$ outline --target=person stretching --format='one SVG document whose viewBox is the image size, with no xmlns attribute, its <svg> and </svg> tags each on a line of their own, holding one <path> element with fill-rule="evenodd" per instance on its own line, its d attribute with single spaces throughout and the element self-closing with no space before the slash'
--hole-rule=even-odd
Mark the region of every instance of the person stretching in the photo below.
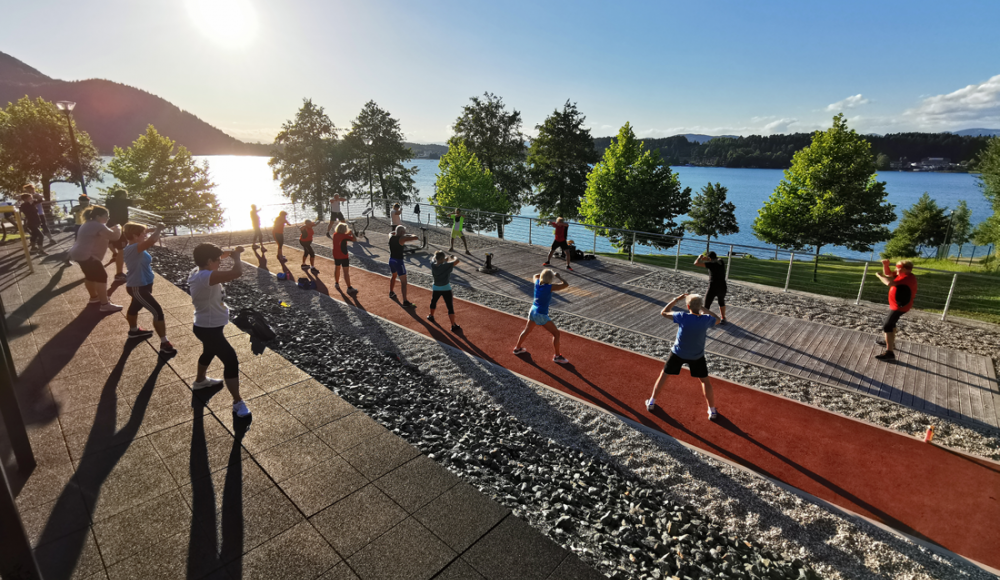
<svg viewBox="0 0 1000 580">
<path fill-rule="evenodd" d="M 117 225 L 109 229 L 106 224 L 110 215 L 105 207 L 90 204 L 82 214 L 84 222 L 78 231 L 76 240 L 69 252 L 69 257 L 78 263 L 85 278 L 85 285 L 90 295 L 89 304 L 100 304 L 100 312 L 116 312 L 122 310 L 122 306 L 110 303 L 107 293 L 107 273 L 103 264 L 110 242 L 117 240 L 121 235 L 121 227 Z"/>
<path fill-rule="evenodd" d="M 272 235 L 277 246 L 277 259 L 283 263 L 286 259 L 283 255 L 282 250 L 284 243 L 284 229 L 286 225 L 291 225 L 287 220 L 287 211 L 280 211 L 273 224 L 272 231 Z"/>
<path fill-rule="evenodd" d="M 460 262 L 454 255 L 449 258 L 444 252 L 439 250 L 434 255 L 436 261 L 432 265 L 432 275 L 433 279 L 431 304 L 427 318 L 431 322 L 435 321 L 434 315 L 438 299 L 443 297 L 451 324 L 451 332 L 457 332 L 462 329 L 456 322 L 450 278 L 453 270 Z"/>
<path fill-rule="evenodd" d="M 454 242 L 456 238 L 460 238 L 465 246 L 465 254 L 472 255 L 468 248 L 467 242 L 463 232 L 464 222 L 464 217 L 461 212 L 461 208 L 456 208 L 455 213 L 449 215 L 454 221 L 451 236 L 451 245 L 448 252 L 454 251 Z"/>
<path fill-rule="evenodd" d="M 525 328 L 519 336 L 513 352 L 516 356 L 529 352 L 522 345 L 527 337 L 533 330 L 535 326 L 543 326 L 553 337 L 554 356 L 553 361 L 559 364 L 567 364 L 568 360 L 560 354 L 560 332 L 548 315 L 549 304 L 551 300 L 552 292 L 562 290 L 570 285 L 551 269 L 544 269 L 541 273 L 533 276 L 534 286 L 534 299 Z M 552 284 L 554 278 L 559 278 L 559 284 Z"/>
<path fill-rule="evenodd" d="M 883 323 L 884 342 L 878 342 L 885 346 L 886 350 L 881 354 L 874 357 L 879 360 L 888 361 L 896 360 L 894 352 L 896 327 L 901 316 L 912 308 L 917 291 L 917 278 L 912 274 L 913 264 L 910 260 L 902 260 L 897 263 L 895 272 L 890 271 L 889 260 L 882 260 L 883 272 L 875 272 L 877 276 L 883 284 L 889 286 L 888 298 L 890 310 Z"/>
<path fill-rule="evenodd" d="M 711 309 L 714 300 L 717 298 L 720 308 L 721 316 L 721 320 L 720 324 L 727 325 L 726 316 L 726 308 L 725 299 L 727 292 L 726 269 L 725 264 L 722 260 L 718 258 L 715 252 L 710 252 L 706 255 L 701 253 L 695 260 L 694 265 L 708 269 L 710 278 L 709 287 L 705 295 L 704 304 L 704 309 Z"/>
<path fill-rule="evenodd" d="M 678 375 L 683 365 L 688 365 L 691 376 L 700 380 L 708 407 L 708 417 L 710 421 L 717 418 L 717 414 L 711 382 L 709 377 L 704 347 L 708 328 L 722 322 L 714 313 L 703 307 L 702 297 L 696 294 L 684 294 L 678 296 L 661 310 L 660 316 L 669 317 L 679 326 L 671 353 L 654 385 L 651 396 L 645 403 L 649 412 L 655 411 L 655 399 L 661 389 L 666 383 L 669 375 Z M 689 312 L 671 312 L 674 306 L 684 300 Z"/>
<path fill-rule="evenodd" d="M 128 334 L 129 339 L 146 339 L 152 336 L 154 332 L 138 327 L 138 313 L 144 307 L 153 314 L 153 326 L 160 339 L 160 347 L 159 354 L 165 357 L 174 356 L 177 352 L 167 338 L 163 309 L 152 295 L 152 288 L 155 278 L 151 265 L 152 259 L 148 249 L 156 244 L 165 226 L 160 223 L 149 236 L 147 226 L 130 222 L 123 226 L 123 236 L 128 244 L 122 249 L 123 259 L 126 266 L 126 292 L 132 297 L 132 301 L 126 313 L 126 320 L 130 327 Z"/>
<path fill-rule="evenodd" d="M 337 224 L 333 238 L 333 255 L 335 263 L 335 271 L 334 275 L 335 281 L 335 289 L 340 289 L 339 281 L 342 270 L 347 287 L 347 293 L 351 295 L 357 294 L 358 290 L 351 286 L 350 275 L 350 256 L 347 250 L 347 242 L 356 242 L 356 238 L 350 230 L 346 222 L 341 222 Z"/>
<path fill-rule="evenodd" d="M 339 195 L 334 195 L 334 197 L 329 200 L 331 212 L 326 235 L 329 239 L 331 236 L 331 232 L 338 223 L 347 221 L 341 212 L 340 203 L 344 202 L 348 199 Z"/>
<path fill-rule="evenodd" d="M 402 225 L 401 219 L 402 211 L 401 207 L 399 203 L 395 203 L 390 213 L 391 222 L 392 228 Z"/>
<path fill-rule="evenodd" d="M 557 249 L 561 248 L 565 254 L 567 269 L 572 271 L 571 263 L 572 253 L 567 242 L 567 234 L 569 225 L 565 223 L 562 217 L 557 217 L 556 221 L 547 223 L 555 228 L 554 239 L 549 253 L 543 266 L 550 267 L 550 260 Z"/>
<path fill-rule="evenodd" d="M 300 237 L 299 241 L 303 249 L 302 264 L 302 269 L 307 270 L 311 267 L 313 273 L 319 273 L 315 266 L 315 261 L 316 255 L 312 245 L 314 234 L 314 222 L 307 219 L 304 225 L 300 227 Z M 306 264 L 307 258 L 308 257 L 310 264 L 307 268 Z"/>
<path fill-rule="evenodd" d="M 411 308 L 417 306 L 407 300 L 407 278 L 405 266 L 403 258 L 404 246 L 406 243 L 419 240 L 418 236 L 406 234 L 406 228 L 400 225 L 395 228 L 389 239 L 389 246 L 390 252 L 389 267 L 391 272 L 389 297 L 394 300 L 397 297 L 394 291 L 394 287 L 397 276 L 399 277 L 401 286 L 401 292 L 403 300 L 402 306 L 406 308 Z"/>
<path fill-rule="evenodd" d="M 193 257 L 197 267 L 190 275 L 188 281 L 193 304 L 195 308 L 193 331 L 204 347 L 198 360 L 196 380 L 191 384 L 193 390 L 217 387 L 224 383 L 231 395 L 234 424 L 248 424 L 252 419 L 252 415 L 240 393 L 239 361 L 235 350 L 228 342 L 224 333 L 225 327 L 229 322 L 229 310 L 225 302 L 224 283 L 237 279 L 242 275 L 242 264 L 240 256 L 244 249 L 238 246 L 230 252 L 225 252 L 215 244 L 201 243 L 193 249 Z M 207 370 L 216 356 L 224 365 L 223 380 L 206 377 Z M 227 256 L 231 257 L 234 264 L 230 270 L 219 271 L 222 259 Z"/>
<path fill-rule="evenodd" d="M 259 243 L 261 247 L 261 255 L 267 251 L 263 247 L 264 241 L 264 237 L 261 229 L 260 222 L 259 210 L 256 205 L 251 205 L 251 209 L 250 216 L 254 233 L 252 240 L 252 245 L 254 246 L 255 254 L 256 256 L 256 245 Z"/>
<path fill-rule="evenodd" d="M 48 255 L 43 248 L 44 236 L 41 230 L 41 219 L 38 212 L 38 206 L 35 201 L 33 193 L 34 189 L 33 185 L 29 184 L 24 186 L 19 210 L 23 218 L 24 225 L 30 235 L 30 249 L 36 249 L 37 253 L 42 256 Z"/>
</svg>

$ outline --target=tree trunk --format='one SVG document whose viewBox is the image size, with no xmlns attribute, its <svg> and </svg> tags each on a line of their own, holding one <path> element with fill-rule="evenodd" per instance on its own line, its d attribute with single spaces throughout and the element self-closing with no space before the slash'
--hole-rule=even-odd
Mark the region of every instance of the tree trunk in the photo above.
<svg viewBox="0 0 1000 580">
<path fill-rule="evenodd" d="M 706 256 L 710 250 L 711 236 L 710 234 L 707 238 L 706 247 Z"/>
<path fill-rule="evenodd" d="M 817 245 L 815 254 L 814 263 L 813 282 L 817 282 L 818 264 L 821 246 Z"/>
</svg>

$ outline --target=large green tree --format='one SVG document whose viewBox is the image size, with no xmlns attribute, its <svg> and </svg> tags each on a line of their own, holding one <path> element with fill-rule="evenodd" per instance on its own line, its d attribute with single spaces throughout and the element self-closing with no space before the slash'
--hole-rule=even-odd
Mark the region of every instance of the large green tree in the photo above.
<svg viewBox="0 0 1000 580">
<path fill-rule="evenodd" d="M 344 190 L 344 173 L 341 168 L 345 153 L 334 125 L 322 107 L 316 105 L 309 99 L 304 99 L 302 107 L 297 111 L 295 119 L 284 123 L 273 144 L 272 156 L 268 163 L 272 170 L 274 180 L 279 181 L 283 194 L 293 202 L 315 210 L 320 220 L 326 213 L 331 195 Z"/>
<path fill-rule="evenodd" d="M 708 183 L 692 200 L 690 209 L 687 215 L 691 219 L 682 223 L 685 229 L 699 236 L 707 236 L 706 252 L 710 250 L 711 238 L 739 233 L 739 229 L 735 214 L 735 205 L 727 200 L 728 189 L 719 183 Z"/>
<path fill-rule="evenodd" d="M 955 208 L 950 220 L 950 231 L 946 241 L 950 245 L 954 244 L 960 247 L 959 251 L 961 255 L 961 246 L 972 241 L 973 233 L 973 228 L 971 222 L 971 218 L 972 212 L 965 200 L 960 200 Z"/>
<path fill-rule="evenodd" d="M 683 235 L 683 228 L 674 220 L 689 210 L 691 192 L 690 188 L 681 189 L 679 178 L 660 157 L 644 149 L 642 142 L 637 139 L 629 123 L 625 123 L 619 132 L 615 141 L 605 150 L 603 159 L 596 164 L 588 176 L 588 182 L 580 213 L 586 223 L 598 226 L 677 236 Z M 612 230 L 607 237 L 616 248 L 632 252 L 633 235 Z M 675 239 L 640 234 L 635 237 L 636 243 L 664 248 L 675 246 Z"/>
<path fill-rule="evenodd" d="M 470 152 L 474 153 L 484 168 L 489 169 L 498 191 L 507 198 L 512 212 L 518 212 L 531 193 L 530 179 L 525 161 L 527 151 L 526 138 L 521 129 L 522 122 L 520 113 L 516 110 L 509 112 L 503 104 L 502 98 L 487 92 L 481 98 L 473 96 L 453 125 L 454 134 L 448 144 L 463 142 Z M 503 237 L 502 223 L 498 234 Z"/>
<path fill-rule="evenodd" d="M 451 143 L 448 150 L 441 158 L 432 202 L 440 206 L 437 210 L 439 220 L 445 220 L 453 208 L 462 208 L 502 214 L 510 212 L 510 200 L 496 188 L 494 177 L 489 170 L 482 165 L 475 154 L 468 150 L 463 142 Z M 481 216 L 473 212 L 466 214 L 465 222 L 467 228 L 489 231 L 498 228 L 498 221 L 491 216 Z"/>
<path fill-rule="evenodd" d="M 184 146 L 176 146 L 173 140 L 159 133 L 150 124 L 145 132 L 129 148 L 114 147 L 114 157 L 108 164 L 108 170 L 141 209 L 164 214 L 165 222 L 171 225 L 194 225 L 216 227 L 223 224 L 223 211 L 213 190 L 215 185 L 210 179 L 208 162 L 204 161 L 199 165 Z M 112 186 L 105 193 L 118 189 Z"/>
<path fill-rule="evenodd" d="M 9 103 L 6 109 L 0 109 L 0 190 L 6 197 L 20 192 L 22 186 L 27 183 L 40 184 L 45 200 L 51 200 L 51 184 L 58 182 L 80 183 L 81 173 L 69 134 L 66 116 L 58 111 L 54 104 L 41 98 L 34 100 L 24 97 L 13 103 Z M 88 134 L 75 126 L 75 121 L 73 127 L 82 166 L 82 174 L 87 183 L 100 182 L 103 178 L 102 161 Z"/>
<path fill-rule="evenodd" d="M 991 204 L 993 215 L 976 227 L 976 244 L 981 245 L 993 244 L 1000 247 L 1000 137 L 994 137 L 989 140 L 986 149 L 981 152 L 976 161 L 975 167 L 980 171 L 979 184 L 985 197 Z"/>
<path fill-rule="evenodd" d="M 791 167 L 785 171 L 783 179 L 759 212 L 753 224 L 754 234 L 764 242 L 798 250 L 812 246 L 815 250 L 813 279 L 816 280 L 820 250 L 825 245 L 839 245 L 861 253 L 871 251 L 874 244 L 889 239 L 890 232 L 887 226 L 895 219 L 894 206 L 886 201 L 885 183 L 876 181 L 876 165 L 869 142 L 848 127 L 843 115 L 834 116 L 832 127 L 826 131 L 813 133 L 811 145 L 794 154 Z"/>
<path fill-rule="evenodd" d="M 949 226 L 949 218 L 946 214 L 947 208 L 941 207 L 925 192 L 914 205 L 907 209 L 902 210 L 902 217 L 881 254 L 883 258 L 907 258 L 921 256 L 930 257 L 932 252 L 944 244 Z"/>
<path fill-rule="evenodd" d="M 398 121 L 373 101 L 368 101 L 352 124 L 351 131 L 344 137 L 345 156 L 347 161 L 345 171 L 356 193 L 367 193 L 373 205 L 376 199 L 384 199 L 387 214 L 389 201 L 409 201 L 418 193 L 413 178 L 419 169 L 404 164 L 413 159 L 413 151 L 404 144 L 404 136 Z"/>
<path fill-rule="evenodd" d="M 543 220 L 561 216 L 568 220 L 576 219 L 579 215 L 580 201 L 586 191 L 587 177 L 593 164 L 599 160 L 590 131 L 583 126 L 585 118 L 578 110 L 575 103 L 567 101 L 562 110 L 555 110 L 541 125 L 537 125 L 538 136 L 532 140 L 527 159 L 529 173 L 536 191 L 530 200 Z"/>
</svg>

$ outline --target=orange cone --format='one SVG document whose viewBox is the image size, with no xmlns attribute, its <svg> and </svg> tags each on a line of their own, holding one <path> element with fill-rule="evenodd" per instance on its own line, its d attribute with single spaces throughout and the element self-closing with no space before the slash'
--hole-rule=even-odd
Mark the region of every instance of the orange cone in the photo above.
<svg viewBox="0 0 1000 580">
<path fill-rule="evenodd" d="M 932 441 L 934 433 L 935 426 L 934 425 L 930 425 L 927 430 L 924 438 L 924 442 L 928 442 L 929 443 Z"/>
</svg>

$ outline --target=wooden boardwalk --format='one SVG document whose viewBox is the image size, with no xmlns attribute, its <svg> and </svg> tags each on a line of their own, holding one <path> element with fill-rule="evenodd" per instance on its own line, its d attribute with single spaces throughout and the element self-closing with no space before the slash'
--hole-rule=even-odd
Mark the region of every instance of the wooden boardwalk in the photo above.
<svg viewBox="0 0 1000 580">
<path fill-rule="evenodd" d="M 705 348 L 709 353 L 785 373 L 796 377 L 884 399 L 925 412 L 973 425 L 1000 429 L 1000 391 L 992 360 L 986 357 L 909 341 L 897 341 L 897 362 L 887 364 L 873 358 L 883 350 L 873 343 L 877 335 L 733 306 L 727 306 L 728 325 L 712 328 Z M 566 291 L 554 294 L 551 308 L 555 311 L 580 316 L 666 340 L 673 340 L 677 328 L 656 314 L 675 295 L 627 284 L 651 272 L 623 261 L 600 259 L 574 263 L 574 272 L 565 276 L 565 262 L 552 261 L 571 285 Z M 476 269 L 484 263 L 483 250 L 476 251 L 474 256 L 460 255 L 463 263 L 453 275 L 453 284 L 463 284 L 528 302 L 532 299 L 532 275 L 538 273 L 547 252 L 542 248 L 498 241 L 489 251 L 500 271 L 493 275 L 480 274 Z M 360 259 L 387 262 L 388 252 L 381 233 L 371 235 L 371 244 L 358 244 L 354 251 Z M 433 246 L 407 258 L 407 269 L 430 274 L 431 253 L 439 247 Z"/>
</svg>

